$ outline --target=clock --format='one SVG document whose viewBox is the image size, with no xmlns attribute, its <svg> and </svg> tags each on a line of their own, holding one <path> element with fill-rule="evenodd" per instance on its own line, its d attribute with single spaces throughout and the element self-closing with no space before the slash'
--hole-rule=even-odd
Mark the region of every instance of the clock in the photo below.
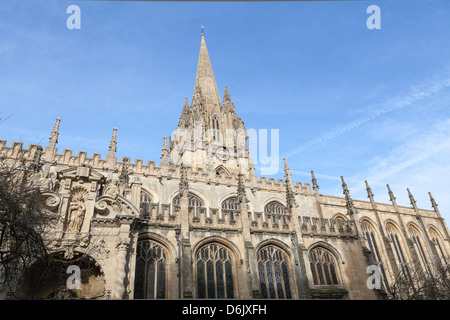
<svg viewBox="0 0 450 320">
<path fill-rule="evenodd" d="M 230 158 L 230 154 L 226 147 L 222 146 L 218 146 L 215 151 L 215 155 L 218 160 L 223 163 L 227 162 Z"/>
</svg>

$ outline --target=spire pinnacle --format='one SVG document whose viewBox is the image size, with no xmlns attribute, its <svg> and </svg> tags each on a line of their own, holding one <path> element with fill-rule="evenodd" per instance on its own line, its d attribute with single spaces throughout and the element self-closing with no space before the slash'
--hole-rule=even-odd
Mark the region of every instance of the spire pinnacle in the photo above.
<svg viewBox="0 0 450 320">
<path fill-rule="evenodd" d="M 370 187 L 366 179 L 365 181 L 366 189 L 368 194 L 368 198 L 373 199 L 374 196 Z"/>
<path fill-rule="evenodd" d="M 409 196 L 410 202 L 413 207 L 413 208 L 417 210 L 416 201 L 414 198 L 414 197 L 410 191 L 408 187 L 407 189 L 408 195 Z"/>
<path fill-rule="evenodd" d="M 312 180 L 313 188 L 316 193 L 318 192 L 319 187 L 317 183 L 317 181 L 315 177 L 314 172 L 315 171 L 311 170 Z"/>
<path fill-rule="evenodd" d="M 343 189 L 343 193 L 345 196 L 347 209 L 349 214 L 353 214 L 355 211 L 355 209 L 353 201 L 351 197 L 350 198 L 350 193 L 346 183 L 344 180 L 343 176 L 341 176 L 342 185 Z"/>
<path fill-rule="evenodd" d="M 110 155 L 114 155 L 117 150 L 117 143 L 116 139 L 117 135 L 117 129 L 115 126 L 113 129 L 113 132 L 109 147 L 108 151 L 110 152 Z"/>
<path fill-rule="evenodd" d="M 54 148 L 58 142 L 59 130 L 60 121 L 61 121 L 59 117 L 56 120 L 56 122 L 52 132 L 51 133 L 49 140 L 49 146 L 50 148 Z"/>
<path fill-rule="evenodd" d="M 198 86 L 199 87 L 201 94 L 207 110 L 212 110 L 216 104 L 219 108 L 221 105 L 220 98 L 211 63 L 206 45 L 204 34 L 202 28 L 202 34 L 200 50 L 194 91 L 195 93 Z"/>
</svg>

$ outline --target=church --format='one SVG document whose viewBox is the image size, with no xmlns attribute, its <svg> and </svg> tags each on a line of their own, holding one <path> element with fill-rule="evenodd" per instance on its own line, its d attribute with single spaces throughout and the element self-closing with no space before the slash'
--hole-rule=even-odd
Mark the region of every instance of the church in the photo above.
<svg viewBox="0 0 450 320">
<path fill-rule="evenodd" d="M 13 142 L 9 148 L 4 140 L 0 140 L 0 155 L 14 161 L 21 153 L 30 161 L 37 161 L 42 165 L 35 182 L 46 199 L 46 210 L 54 217 L 52 231 L 48 234 L 49 248 L 54 255 L 67 260 L 82 254 L 90 258 L 79 267 L 91 270 L 79 289 L 73 289 L 78 297 L 95 299 L 384 299 L 399 274 L 409 278 L 412 266 L 425 273 L 432 261 L 447 259 L 450 248 L 449 231 L 431 194 L 430 199 L 433 210 L 420 209 L 408 189 L 411 207 L 397 205 L 395 197 L 387 184 L 391 204 L 377 203 L 366 180 L 368 200 L 353 199 L 342 176 L 343 197 L 320 194 L 317 180 L 311 170 L 311 182 L 293 182 L 288 163 L 284 158 L 284 180 L 256 176 L 248 144 L 248 133 L 226 86 L 221 100 L 216 83 L 203 32 L 192 101 L 185 99 L 178 125 L 171 136 L 164 136 L 160 161 L 147 161 L 117 157 L 117 128 L 113 130 L 107 154 L 93 153 L 91 157 L 81 150 L 75 156 L 70 149 L 58 150 L 57 145 L 61 120 L 57 119 L 47 146 L 31 145 L 26 150 L 20 142 Z M 30 297 L 25 280 L 17 295 L 26 298 L 44 299 L 57 296 L 67 282 L 49 281 Z"/>
</svg>

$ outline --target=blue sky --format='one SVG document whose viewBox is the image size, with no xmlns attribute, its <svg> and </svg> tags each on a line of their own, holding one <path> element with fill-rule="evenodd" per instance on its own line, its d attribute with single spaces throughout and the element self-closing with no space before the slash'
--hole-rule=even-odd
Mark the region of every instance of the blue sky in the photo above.
<svg viewBox="0 0 450 320">
<path fill-rule="evenodd" d="M 364 179 L 369 181 L 377 202 L 389 203 L 386 184 L 390 184 L 399 204 L 409 206 L 406 188 L 410 188 L 420 208 L 431 209 L 427 191 L 432 192 L 445 219 L 450 220 L 450 123 L 450 4 L 447 0 L 401 1 L 233 2 L 186 2 L 21 0 L 0 2 L 0 110 L 2 118 L 10 118 L 0 123 L 0 139 L 23 142 L 25 147 L 31 144 L 46 145 L 56 118 L 61 117 L 58 150 L 72 149 L 75 155 L 79 150 L 107 155 L 113 126 L 118 128 L 118 156 L 159 162 L 163 136 L 170 135 L 176 127 L 185 97 L 192 99 L 200 42 L 201 25 L 205 26 L 206 40 L 221 98 L 226 84 L 239 114 L 248 129 L 280 129 L 280 159 L 286 155 L 295 181 L 311 182 L 310 171 L 314 170 L 322 194 L 342 196 L 340 176 L 344 176 L 353 198 L 367 200 Z M 370 30 L 366 27 L 367 7 L 375 3 L 381 8 L 381 30 Z M 81 8 L 81 30 L 68 30 L 66 7 L 75 3 Z M 282 170 L 273 177 L 284 178 Z"/>
</svg>

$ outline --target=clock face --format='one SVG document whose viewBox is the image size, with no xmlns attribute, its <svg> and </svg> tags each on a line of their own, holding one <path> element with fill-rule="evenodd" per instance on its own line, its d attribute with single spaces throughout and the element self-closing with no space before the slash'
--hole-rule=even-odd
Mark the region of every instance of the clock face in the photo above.
<svg viewBox="0 0 450 320">
<path fill-rule="evenodd" d="M 227 162 L 230 158 L 230 154 L 226 147 L 220 146 L 215 151 L 215 155 L 218 160 L 223 163 Z"/>
</svg>

